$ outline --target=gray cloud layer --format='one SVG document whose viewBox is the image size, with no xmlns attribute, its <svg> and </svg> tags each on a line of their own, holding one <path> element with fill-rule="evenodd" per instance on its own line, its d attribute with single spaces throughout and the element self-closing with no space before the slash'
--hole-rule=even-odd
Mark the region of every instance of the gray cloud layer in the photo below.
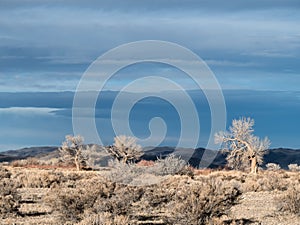
<svg viewBox="0 0 300 225">
<path fill-rule="evenodd" d="M 223 83 L 225 88 L 230 87 L 240 88 L 238 83 L 228 81 L 236 79 L 239 73 L 238 81 L 244 79 L 255 89 L 258 80 L 254 78 L 258 76 L 266 77 L 273 76 L 275 81 L 284 76 L 282 87 L 274 86 L 273 89 L 287 89 L 295 83 L 294 77 L 298 82 L 300 70 L 299 62 L 300 54 L 300 2 L 295 0 L 285 1 L 281 0 L 245 1 L 232 0 L 228 1 L 199 1 L 163 0 L 143 1 L 135 0 L 119 1 L 115 0 L 109 1 L 46 1 L 29 0 L 25 1 L 3 0 L 0 4 L 0 87 L 2 91 L 12 91 L 45 90 L 74 90 L 80 76 L 94 59 L 109 49 L 128 42 L 146 39 L 155 39 L 175 42 L 189 48 L 206 60 Z M 65 85 L 58 84 L 65 80 Z M 253 79 L 249 74 L 255 74 Z"/>
<path fill-rule="evenodd" d="M 123 1 L 117 0 L 111 0 L 107 1 L 103 0 L 100 1 L 96 0 L 89 0 L 85 1 L 79 0 L 63 0 L 65 1 L 57 0 L 25 0 L 27 1 L 19 0 L 2 0 L 0 6 L 7 8 L 30 7 L 34 7 L 38 5 L 49 6 L 56 6 L 61 7 L 61 6 L 87 8 L 101 8 L 107 10 L 124 10 L 128 11 L 137 10 L 160 10 L 164 9 L 173 10 L 189 10 L 197 8 L 212 9 L 218 9 L 222 11 L 230 10 L 242 10 L 240 9 L 252 10 L 270 8 L 283 8 L 292 7 L 290 8 L 300 7 L 299 1 L 295 0 L 243 0 L 245 1 L 235 0 L 226 1 L 218 0 L 184 0 L 186 1 L 178 0 L 154 0 L 150 1 L 130 0 Z"/>
</svg>

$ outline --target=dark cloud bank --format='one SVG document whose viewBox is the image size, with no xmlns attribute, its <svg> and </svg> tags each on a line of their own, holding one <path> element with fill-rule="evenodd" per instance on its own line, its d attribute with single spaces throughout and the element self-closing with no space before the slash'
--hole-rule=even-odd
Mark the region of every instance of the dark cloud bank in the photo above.
<svg viewBox="0 0 300 225">
<path fill-rule="evenodd" d="M 300 101 L 299 103 L 300 92 L 266 91 L 234 90 L 225 90 L 224 94 L 227 110 L 227 123 L 230 124 L 232 119 L 247 116 L 254 118 L 256 122 L 255 133 L 259 136 L 268 136 L 272 142 L 272 147 L 286 147 L 299 148 L 299 144 L 298 139 L 300 123 L 299 117 L 300 113 Z M 43 136 L 46 132 L 51 143 L 46 144 L 58 145 L 64 137 L 65 133 L 72 131 L 72 120 L 71 122 L 72 110 L 73 92 L 67 92 L 47 93 L 37 92 L 35 93 L 0 93 L 0 108 L 21 107 L 46 108 L 53 108 L 48 115 L 49 119 L 40 119 L 37 117 L 27 118 L 25 130 L 33 127 L 37 136 L 33 137 L 32 143 L 39 139 L 39 135 Z M 149 136 L 148 124 L 152 117 L 162 117 L 166 123 L 168 128 L 166 140 L 161 144 L 175 146 L 180 134 L 180 124 L 178 114 L 172 105 L 167 102 L 158 98 L 151 97 L 140 100 L 132 109 L 130 116 L 130 124 L 134 134 L 142 138 Z M 104 144 L 110 144 L 114 135 L 115 135 L 110 122 L 112 104 L 116 95 L 119 92 L 107 91 L 102 93 L 97 102 L 95 115 L 98 127 L 105 131 L 102 136 Z M 199 147 L 205 146 L 210 130 L 210 109 L 205 97 L 201 91 L 188 91 L 196 105 L 201 125 L 201 131 Z M 9 123 L 2 123 L 2 130 L 9 129 Z M 15 141 L 22 145 L 22 138 L 18 139 L 16 134 Z M 22 124 L 17 124 L 14 129 L 22 128 Z M 12 139 L 13 135 L 7 134 L 7 140 Z M 91 93 L 87 92 L 85 96 L 88 98 Z M 15 118 L 7 118 L 13 121 Z M 169 92 L 173 95 L 177 93 Z M 3 141 L 6 138 L 2 136 Z M 28 126 L 31 122 L 32 126 Z"/>
</svg>

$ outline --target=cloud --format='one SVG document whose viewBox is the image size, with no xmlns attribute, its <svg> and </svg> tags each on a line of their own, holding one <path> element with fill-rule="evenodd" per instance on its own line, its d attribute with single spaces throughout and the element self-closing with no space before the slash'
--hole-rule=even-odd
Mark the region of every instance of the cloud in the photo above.
<svg viewBox="0 0 300 225">
<path fill-rule="evenodd" d="M 0 92 L 0 108 L 15 108 L 24 107 L 29 109 L 34 108 L 41 108 L 42 111 L 48 110 L 49 108 L 53 109 L 62 108 L 71 108 L 72 106 L 73 97 L 74 93 L 72 92 L 19 92 L 15 93 L 7 92 Z"/>
<path fill-rule="evenodd" d="M 59 72 L 61 71 L 56 72 L 52 71 L 53 72 L 22 72 L 16 71 L 18 72 L 10 72 L 0 73 L 1 80 L 0 85 L 1 92 L 24 92 L 49 91 L 68 91 L 75 90 L 79 80 L 82 74 L 74 72 Z"/>
<path fill-rule="evenodd" d="M 0 4 L 1 8 L 9 9 L 16 8 L 30 8 L 39 6 L 50 7 L 59 7 L 68 6 L 72 5 L 73 8 L 93 8 L 98 9 L 100 8 L 107 11 L 115 10 L 122 11 L 133 11 L 140 10 L 144 11 L 155 10 L 194 10 L 205 9 L 225 11 L 242 10 L 253 10 L 269 8 L 280 8 L 284 7 L 289 8 L 299 8 L 299 2 L 296 0 L 275 0 L 271 1 L 267 0 L 259 0 L 247 1 L 231 0 L 226 2 L 218 0 L 204 0 L 200 1 L 196 0 L 188 0 L 184 1 L 178 0 L 172 0 L 172 2 L 165 0 L 152 0 L 151 2 L 147 1 L 133 0 L 122 1 L 116 0 L 105 1 L 89 0 L 83 2 L 79 0 L 67 0 L 63 1 L 55 0 L 45 0 L 42 2 L 38 0 L 28 0 L 24 1 L 20 0 L 2 0 Z"/>
<path fill-rule="evenodd" d="M 214 66 L 231 67 L 250 67 L 257 66 L 261 65 L 259 63 L 249 62 L 242 62 L 234 61 L 222 60 L 224 61 L 218 60 L 206 60 L 205 62 L 210 66 Z"/>
<path fill-rule="evenodd" d="M 299 5 L 296 0 L 285 1 L 277 0 L 271 2 L 267 0 L 259 1 L 198 1 L 194 0 L 182 1 L 176 0 L 171 3 L 165 0 L 143 1 L 89 1 L 85 2 L 77 1 L 50 1 L 46 0 L 42 3 L 36 0 L 20 1 L 11 1 L 5 0 L 0 2 L 0 68 L 0 72 L 4 77 L 4 85 L 0 86 L 2 91 L 55 90 L 74 90 L 81 75 L 93 60 L 109 49 L 128 42 L 146 39 L 155 39 L 175 42 L 191 49 L 210 64 L 213 69 L 227 71 L 246 73 L 257 71 L 261 74 L 272 72 L 282 72 L 289 80 L 290 74 L 285 71 L 291 71 L 295 74 L 300 72 L 299 60 L 300 44 L 298 24 L 300 24 Z M 255 89 L 255 80 L 248 80 Z M 136 71 L 141 74 L 148 71 Z M 165 73 L 162 69 L 159 73 Z"/>
<path fill-rule="evenodd" d="M 7 115 L 11 115 L 16 114 L 24 116 L 29 116 L 31 117 L 47 115 L 54 111 L 59 110 L 56 108 L 44 108 L 26 107 L 11 107 L 9 108 L 0 108 L 0 114 L 2 115 L 6 114 Z"/>
<path fill-rule="evenodd" d="M 72 133 L 72 125 L 69 118 L 56 116 L 55 114 L 51 113 L 52 108 L 42 108 L 22 107 L 20 108 L 16 107 L 11 108 L 0 109 L 0 115 L 1 120 L 0 127 L 0 147 L 1 147 L 0 151 L 8 149 L 21 148 L 19 147 L 42 146 L 59 146 L 62 141 L 64 136 L 68 134 Z"/>
<path fill-rule="evenodd" d="M 0 93 L 1 100 L 0 117 L 0 144 L 7 146 L 11 144 L 24 147 L 30 145 L 59 145 L 66 134 L 72 133 L 72 120 L 71 115 L 72 99 L 73 93 Z M 300 112 L 299 91 L 262 91 L 240 90 L 225 90 L 224 93 L 226 103 L 228 119 L 227 124 L 230 124 L 232 119 L 247 116 L 254 118 L 256 122 L 255 129 L 256 135 L 261 136 L 269 136 L 272 142 L 272 147 L 290 147 L 299 148 L 297 140 L 298 131 L 300 124 L 298 119 Z M 131 120 L 130 125 L 136 135 L 145 137 L 149 134 L 148 125 L 152 117 L 162 117 L 165 121 L 169 129 L 167 138 L 165 144 L 170 145 L 174 145 L 178 139 L 180 124 L 176 111 L 168 102 L 155 98 L 142 99 L 134 107 L 131 112 Z M 104 92 L 101 101 L 97 103 L 96 112 L 96 123 L 100 133 L 106 141 L 105 144 L 111 144 L 113 139 L 114 133 L 111 123 L 111 105 L 116 94 L 115 92 Z M 210 131 L 210 110 L 203 94 L 199 90 L 189 91 L 196 104 L 199 115 L 201 126 L 201 134 L 202 142 L 198 145 L 203 146 Z M 177 96 L 175 92 L 167 93 L 172 96 Z M 85 116 L 85 111 L 83 108 L 81 116 Z M 2 102 L 4 97 L 7 102 Z"/>
<path fill-rule="evenodd" d="M 223 89 L 280 90 L 290 91 L 292 93 L 280 92 L 249 92 L 238 91 L 225 93 L 229 109 L 229 119 L 244 115 L 257 117 L 258 132 L 264 136 L 270 132 L 273 145 L 285 145 L 284 140 L 289 140 L 287 136 L 294 136 L 299 126 L 299 105 L 300 43 L 300 7 L 299 0 L 258 0 L 248 1 L 232 0 L 228 1 L 212 0 L 173 0 L 154 0 L 150 1 L 132 0 L 122 1 L 116 0 L 106 1 L 90 0 L 86 1 L 74 0 L 61 1 L 57 0 L 0 0 L 0 102 L 1 111 L 5 118 L 1 117 L 1 146 L 7 146 L 12 143 L 25 145 L 50 143 L 59 144 L 64 135 L 71 132 L 71 124 L 70 119 L 73 96 L 73 92 L 57 92 L 68 90 L 74 91 L 82 75 L 92 61 L 108 50 L 121 44 L 138 40 L 151 39 L 175 42 L 192 50 L 207 62 L 217 77 Z M 133 80 L 142 76 L 156 75 L 174 79 L 186 89 L 192 89 L 194 84 L 176 69 L 162 65 L 143 65 L 134 65 L 119 71 L 107 85 L 107 89 L 117 90 Z M 95 113 L 101 123 L 107 126 L 111 97 L 110 92 L 104 99 L 103 107 Z M 154 89 L 159 83 L 147 84 Z M 277 134 L 274 133 L 274 120 L 276 124 Z M 14 130 L 18 130 L 18 134 L 14 135 Z M 9 131 L 9 137 L 4 135 Z M 112 138 L 107 136 L 107 141 Z M 147 112 L 146 107 L 143 112 Z"/>
<path fill-rule="evenodd" d="M 249 55 L 263 57 L 282 58 L 292 58 L 296 55 L 292 53 L 282 53 L 270 50 L 261 50 L 263 51 L 249 53 L 245 53 L 245 55 Z"/>
<path fill-rule="evenodd" d="M 208 11 L 200 13 L 194 10 L 193 5 L 197 3 L 192 1 L 188 4 L 172 4 L 168 3 L 171 8 L 163 7 L 168 5 L 164 0 L 158 4 L 147 4 L 143 1 L 138 1 L 144 4 L 145 8 L 150 7 L 146 12 L 131 12 L 127 4 L 116 4 L 115 9 L 105 10 L 106 3 L 100 3 L 104 7 L 99 9 L 95 8 L 59 7 L 31 7 L 17 8 L 12 11 L 5 11 L 0 15 L 3 33 L 7 30 L 6 36 L 17 38 L 22 36 L 23 43 L 28 47 L 42 47 L 55 48 L 51 51 L 58 51 L 57 47 L 63 51 L 69 51 L 73 54 L 96 54 L 122 43 L 143 39 L 160 39 L 174 41 L 184 44 L 193 49 L 212 49 L 238 49 L 242 47 L 248 48 L 257 46 L 257 40 L 266 47 L 273 43 L 270 39 L 275 37 L 275 41 L 287 44 L 291 41 L 280 37 L 289 37 L 294 34 L 299 21 L 298 8 L 288 9 L 273 9 L 258 11 L 234 12 L 216 15 L 211 13 L 215 11 L 213 6 Z M 150 11 L 153 5 L 160 5 L 167 12 L 163 13 Z M 178 8 L 182 5 L 189 11 L 179 11 L 172 9 L 172 7 Z M 15 20 L 10 20 L 12 15 Z M 272 2 L 273 7 L 277 4 Z M 136 3 L 137 9 L 140 4 Z M 11 40 L 7 42 L 14 44 Z M 226 1 L 226 5 L 231 4 Z"/>
</svg>

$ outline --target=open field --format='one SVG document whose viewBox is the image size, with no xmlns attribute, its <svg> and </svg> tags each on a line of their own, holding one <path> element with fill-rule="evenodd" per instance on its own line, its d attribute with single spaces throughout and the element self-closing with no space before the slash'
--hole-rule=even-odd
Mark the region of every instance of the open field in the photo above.
<svg viewBox="0 0 300 225">
<path fill-rule="evenodd" d="M 258 175 L 234 171 L 194 170 L 187 175 L 172 175 L 158 176 L 143 174 L 136 180 L 135 185 L 109 181 L 104 175 L 110 171 L 78 171 L 68 168 L 33 168 L 2 166 L 0 186 L 1 224 L 110 224 L 267 224 L 300 224 L 300 211 L 299 207 L 300 197 L 300 173 L 285 171 L 260 171 Z M 154 180 L 153 184 L 143 183 L 143 179 Z"/>
</svg>

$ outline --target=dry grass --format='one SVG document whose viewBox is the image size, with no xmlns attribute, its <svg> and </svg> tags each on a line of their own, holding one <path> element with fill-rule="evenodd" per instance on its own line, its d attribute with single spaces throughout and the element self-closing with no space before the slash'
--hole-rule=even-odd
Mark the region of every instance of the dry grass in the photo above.
<svg viewBox="0 0 300 225">
<path fill-rule="evenodd" d="M 128 217 L 124 216 L 113 216 L 109 213 L 99 213 L 101 214 L 97 214 L 89 215 L 83 219 L 83 220 L 76 224 L 79 225 L 121 225 L 130 224 L 130 221 Z"/>
<path fill-rule="evenodd" d="M 9 165 L 13 167 L 30 168 L 47 169 L 51 170 L 52 169 L 62 168 L 67 169 L 75 169 L 75 166 L 73 165 L 69 165 L 63 162 L 59 159 L 57 158 L 53 158 L 45 160 L 34 158 L 28 158 L 26 159 L 16 160 L 10 163 Z"/>
<path fill-rule="evenodd" d="M 18 210 L 20 206 L 20 196 L 17 191 L 16 185 L 15 184 L 11 178 L 11 173 L 7 170 L 4 168 L 0 167 L 0 178 L 1 176 L 0 185 L 0 218 L 5 218 L 13 216 L 18 215 Z"/>
<path fill-rule="evenodd" d="M 294 185 L 289 186 L 286 192 L 282 193 L 280 197 L 278 199 L 278 206 L 282 211 L 286 211 L 300 216 L 300 194 L 299 189 L 300 191 L 300 185 L 299 183 L 295 183 Z"/>
<path fill-rule="evenodd" d="M 225 182 L 218 178 L 210 177 L 202 177 L 201 181 L 195 182 L 191 181 L 186 183 L 179 186 L 176 192 L 173 200 L 170 205 L 170 213 L 172 216 L 169 221 L 173 224 L 206 224 L 222 216 L 227 214 L 231 206 L 237 202 L 237 198 L 241 193 L 238 186 L 233 185 L 229 182 Z"/>
<path fill-rule="evenodd" d="M 144 166 L 149 167 L 150 166 L 154 166 L 155 162 L 154 161 L 146 160 L 142 160 L 138 162 L 137 165 L 140 166 Z"/>
<path fill-rule="evenodd" d="M 138 177 L 134 177 L 130 184 L 107 179 L 104 171 L 78 171 L 59 168 L 48 170 L 34 168 L 8 167 L 0 167 L 0 215 L 3 220 L 3 224 L 29 224 L 25 221 L 38 221 L 31 224 L 45 224 L 46 218 L 51 217 L 50 224 L 169 224 L 244 224 L 252 218 L 231 218 L 229 212 L 234 204 L 239 204 L 239 195 L 247 193 L 269 193 L 278 195 L 278 207 L 288 213 L 299 216 L 300 188 L 300 172 L 282 171 L 261 171 L 257 175 L 234 171 L 192 170 L 194 176 L 189 176 L 181 174 L 160 176 L 153 174 L 143 173 L 154 166 L 152 162 L 150 165 L 133 165 L 138 171 Z M 115 174 L 124 179 L 128 179 L 123 167 L 117 171 L 125 174 Z"/>
</svg>

